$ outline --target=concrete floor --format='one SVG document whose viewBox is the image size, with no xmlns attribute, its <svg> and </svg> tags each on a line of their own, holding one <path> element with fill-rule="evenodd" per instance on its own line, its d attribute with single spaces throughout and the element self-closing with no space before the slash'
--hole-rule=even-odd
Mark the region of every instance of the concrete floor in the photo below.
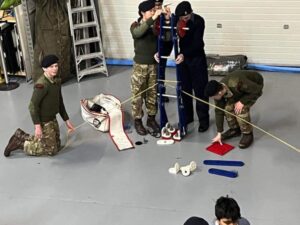
<svg viewBox="0 0 300 225">
<path fill-rule="evenodd" d="M 66 225 L 182 225 L 189 216 L 200 216 L 209 221 L 214 220 L 214 204 L 218 197 L 228 195 L 236 199 L 242 210 L 242 216 L 247 217 L 252 224 L 263 225 L 295 224 L 299 219 L 300 185 L 300 153 L 260 131 L 255 130 L 255 142 L 249 149 L 241 150 L 237 147 L 229 153 L 222 157 L 205 150 L 216 133 L 214 122 L 214 112 L 211 108 L 211 127 L 206 133 L 201 134 L 197 132 L 197 120 L 189 128 L 189 133 L 183 141 L 170 146 L 157 146 L 155 137 L 146 136 L 148 143 L 119 153 L 106 133 L 97 132 L 87 124 L 79 128 L 70 138 L 69 147 L 55 157 L 27 157 L 20 151 L 7 158 L 0 156 L 0 225 Z M 264 94 L 253 108 L 252 116 L 254 124 L 292 145 L 299 148 L 300 118 L 299 91 L 300 75 L 296 74 L 263 72 L 265 83 Z M 130 98 L 130 81 L 131 67 L 109 67 L 111 77 L 99 75 L 83 78 L 79 84 L 74 79 L 63 86 L 63 94 L 67 110 L 72 121 L 77 126 L 83 123 L 80 113 L 79 99 L 91 97 L 99 93 L 109 93 L 123 100 Z M 9 138 L 18 127 L 32 133 L 33 127 L 28 110 L 28 105 L 32 91 L 32 85 L 21 79 L 19 88 L 8 92 L 0 91 L 0 149 L 4 150 Z M 209 167 L 203 164 L 204 159 L 217 159 L 240 160 L 246 163 L 244 167 L 238 168 L 239 177 L 234 179 L 208 174 Z M 176 162 L 185 165 L 193 160 L 197 162 L 199 168 L 189 177 L 168 174 L 168 169 Z M 175 99 L 166 105 L 170 122 L 176 124 L 177 116 Z M 126 116 L 126 125 L 130 124 L 130 103 L 123 105 Z M 143 141 L 143 137 L 137 135 L 133 128 L 129 135 L 133 142 Z M 66 142 L 66 129 L 60 118 L 62 143 Z M 174 79 L 174 69 L 168 69 L 168 79 Z M 239 138 L 227 142 L 238 147 Z M 169 94 L 175 90 L 168 90 Z"/>
</svg>

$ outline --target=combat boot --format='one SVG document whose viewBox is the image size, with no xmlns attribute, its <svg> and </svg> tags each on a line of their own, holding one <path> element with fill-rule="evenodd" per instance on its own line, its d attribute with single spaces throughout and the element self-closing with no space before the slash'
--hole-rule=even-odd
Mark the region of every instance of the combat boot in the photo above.
<svg viewBox="0 0 300 225">
<path fill-rule="evenodd" d="M 25 141 L 29 138 L 30 135 L 26 133 L 22 130 L 20 129 L 21 128 L 17 129 L 13 136 L 10 139 L 6 147 L 4 152 L 4 156 L 8 157 L 12 151 L 14 151 L 20 149 L 24 150 L 24 145 Z"/>
<path fill-rule="evenodd" d="M 155 116 L 148 116 L 147 122 L 147 126 L 156 133 L 160 133 L 160 128 L 158 124 L 155 119 Z"/>
<path fill-rule="evenodd" d="M 229 129 L 223 133 L 221 135 L 221 140 L 223 141 L 231 138 L 236 137 L 241 135 L 241 132 L 240 128 L 231 128 Z"/>
<path fill-rule="evenodd" d="M 139 135 L 145 136 L 147 133 L 147 132 L 144 126 L 143 125 L 142 120 L 140 119 L 135 119 L 134 121 L 134 125 L 136 130 Z"/>
<path fill-rule="evenodd" d="M 253 142 L 253 134 L 252 132 L 248 134 L 242 134 L 242 137 L 239 143 L 239 148 L 244 149 L 249 147 Z"/>
</svg>

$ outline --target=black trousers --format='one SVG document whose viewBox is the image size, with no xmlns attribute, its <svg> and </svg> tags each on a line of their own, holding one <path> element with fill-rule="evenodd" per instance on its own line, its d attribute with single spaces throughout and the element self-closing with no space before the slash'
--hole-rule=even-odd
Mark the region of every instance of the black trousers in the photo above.
<svg viewBox="0 0 300 225">
<path fill-rule="evenodd" d="M 208 77 L 206 57 L 204 53 L 202 56 L 192 57 L 193 58 L 185 57 L 185 58 L 181 68 L 182 89 L 186 92 L 208 102 L 208 97 L 204 97 L 204 90 L 208 82 Z M 196 111 L 199 121 L 199 123 L 207 125 L 209 124 L 209 106 L 206 104 L 196 100 Z M 193 99 L 189 96 L 183 93 L 183 103 L 185 108 L 186 122 L 188 124 L 194 120 Z"/>
</svg>

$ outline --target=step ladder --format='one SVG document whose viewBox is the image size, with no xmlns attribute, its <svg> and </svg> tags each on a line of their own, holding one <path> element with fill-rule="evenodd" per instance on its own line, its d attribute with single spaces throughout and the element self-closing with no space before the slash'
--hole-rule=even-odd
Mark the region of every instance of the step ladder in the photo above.
<svg viewBox="0 0 300 225">
<path fill-rule="evenodd" d="M 107 68 L 101 40 L 100 28 L 94 2 L 94 0 L 76 0 L 74 1 L 68 0 L 67 4 L 69 19 L 70 29 L 73 42 L 74 55 L 76 67 L 77 77 L 78 82 L 85 76 L 89 75 L 102 73 L 108 76 L 108 72 Z"/>
<path fill-rule="evenodd" d="M 162 26 L 165 22 L 164 14 L 160 16 L 160 29 L 158 41 L 158 45 L 159 61 L 164 57 L 169 58 L 168 56 L 164 56 L 160 53 L 163 52 L 164 46 L 164 40 L 166 29 L 172 30 L 171 31 L 172 40 L 175 60 L 178 55 L 178 37 L 176 29 L 177 29 L 177 18 L 173 13 L 171 16 L 171 26 Z M 180 131 L 180 137 L 182 138 L 186 135 L 187 131 L 187 125 L 185 119 L 185 114 L 182 96 L 181 75 L 182 77 L 182 64 L 176 64 L 176 77 L 177 81 L 176 86 L 176 94 L 175 96 L 177 100 L 178 120 L 178 128 Z M 160 128 L 164 127 L 168 121 L 167 114 L 165 108 L 165 103 L 162 96 L 169 96 L 165 95 L 166 89 L 165 85 L 163 81 L 161 81 L 165 79 L 165 75 L 164 70 L 160 63 L 158 71 L 158 80 L 159 78 L 158 85 L 159 104 L 160 116 Z"/>
</svg>

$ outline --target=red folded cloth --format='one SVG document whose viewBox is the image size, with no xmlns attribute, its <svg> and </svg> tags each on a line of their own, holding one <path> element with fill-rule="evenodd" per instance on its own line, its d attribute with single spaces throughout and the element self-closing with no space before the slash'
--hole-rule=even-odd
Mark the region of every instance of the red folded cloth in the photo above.
<svg viewBox="0 0 300 225">
<path fill-rule="evenodd" d="M 223 156 L 224 155 L 233 149 L 234 149 L 234 146 L 227 144 L 223 142 L 222 145 L 218 142 L 216 142 L 212 144 L 206 148 L 207 150 L 219 155 Z"/>
</svg>

